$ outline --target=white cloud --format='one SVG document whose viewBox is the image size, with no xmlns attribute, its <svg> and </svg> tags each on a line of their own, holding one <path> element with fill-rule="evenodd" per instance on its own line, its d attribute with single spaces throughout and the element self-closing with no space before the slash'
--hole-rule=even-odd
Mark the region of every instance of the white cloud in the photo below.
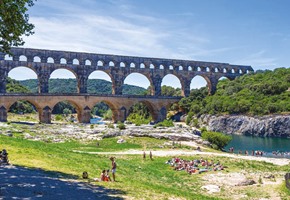
<svg viewBox="0 0 290 200">
<path fill-rule="evenodd" d="M 238 63 L 242 65 L 248 65 L 250 62 L 254 69 L 272 69 L 277 67 L 277 59 L 270 57 L 269 57 L 265 54 L 268 53 L 264 50 L 260 50 L 260 51 L 253 53 L 250 55 L 241 59 L 236 61 L 235 63 Z"/>
</svg>

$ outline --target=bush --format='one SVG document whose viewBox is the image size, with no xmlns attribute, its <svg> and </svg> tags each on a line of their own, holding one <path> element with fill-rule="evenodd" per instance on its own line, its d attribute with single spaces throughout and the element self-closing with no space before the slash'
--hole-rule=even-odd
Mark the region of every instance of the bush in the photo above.
<svg viewBox="0 0 290 200">
<path fill-rule="evenodd" d="M 154 125 L 154 128 L 159 127 L 173 127 L 174 125 L 172 120 L 165 120 L 163 121 L 158 123 Z"/>
<path fill-rule="evenodd" d="M 191 121 L 193 116 L 193 112 L 189 112 L 186 118 L 186 124 L 189 125 Z"/>
<path fill-rule="evenodd" d="M 109 125 L 108 123 L 108 128 L 110 128 L 114 129 L 115 128 L 114 124 L 110 123 Z"/>
<path fill-rule="evenodd" d="M 203 132 L 202 133 L 202 137 L 203 139 L 208 141 L 214 145 L 216 145 L 219 150 L 220 148 L 220 150 L 224 148 L 232 139 L 232 137 L 228 135 L 223 134 L 223 133 L 209 131 L 205 131 Z"/>
<path fill-rule="evenodd" d="M 62 115 L 56 115 L 55 118 L 56 121 L 61 121 L 63 119 Z"/>
<path fill-rule="evenodd" d="M 118 122 L 118 127 L 121 131 L 122 130 L 126 129 L 125 124 L 121 122 Z"/>
<path fill-rule="evenodd" d="M 146 117 L 141 115 L 137 113 L 134 113 L 130 114 L 127 118 L 128 121 L 135 124 L 137 126 L 139 126 L 143 124 L 148 124 L 150 122 L 151 118 L 152 117 L 146 118 Z"/>
</svg>

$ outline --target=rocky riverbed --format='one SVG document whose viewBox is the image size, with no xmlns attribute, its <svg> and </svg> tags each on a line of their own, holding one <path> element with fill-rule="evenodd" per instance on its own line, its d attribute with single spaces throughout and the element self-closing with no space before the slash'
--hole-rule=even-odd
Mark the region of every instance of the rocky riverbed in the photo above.
<svg viewBox="0 0 290 200">
<path fill-rule="evenodd" d="M 93 140 L 100 140 L 103 138 L 122 136 L 147 137 L 151 137 L 161 139 L 167 139 L 173 141 L 194 141 L 200 144 L 208 145 L 209 143 L 207 141 L 203 141 L 200 137 L 200 132 L 198 129 L 192 128 L 183 124 L 177 124 L 173 127 L 166 127 L 168 128 L 160 127 L 155 128 L 151 125 L 144 125 L 140 126 L 130 125 L 126 125 L 126 129 L 121 130 L 116 127 L 110 128 L 106 125 L 73 124 L 30 124 L 32 125 L 24 124 L 14 124 L 0 123 L 1 130 L 0 134 L 6 135 L 12 137 L 17 134 L 22 135 L 25 139 L 34 140 L 57 143 L 72 140 L 86 141 Z"/>
</svg>

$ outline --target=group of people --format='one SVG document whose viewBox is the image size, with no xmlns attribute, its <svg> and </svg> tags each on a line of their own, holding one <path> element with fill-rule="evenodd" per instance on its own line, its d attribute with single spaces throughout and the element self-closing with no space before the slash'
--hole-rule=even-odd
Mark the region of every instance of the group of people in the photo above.
<svg viewBox="0 0 290 200">
<path fill-rule="evenodd" d="M 7 151 L 4 149 L 1 151 L 0 152 L 0 164 L 9 164 L 8 155 Z"/>
<path fill-rule="evenodd" d="M 96 179 L 96 181 L 103 181 L 107 182 L 110 181 L 114 181 L 115 183 L 116 179 L 115 181 L 115 176 L 117 165 L 114 157 L 110 157 L 111 163 L 111 167 L 112 165 L 111 169 L 112 175 L 112 180 L 109 174 L 110 172 L 109 168 L 108 170 L 102 170 L 101 174 L 100 179 Z"/>
<path fill-rule="evenodd" d="M 238 154 L 240 155 L 244 155 L 249 156 L 247 155 L 256 156 L 268 156 L 272 157 L 271 156 L 275 157 L 279 156 L 282 157 L 286 157 L 290 156 L 290 152 L 286 152 L 278 151 L 267 152 L 259 150 L 253 150 L 249 152 L 250 151 L 246 150 L 244 152 L 240 150 L 238 150 Z M 230 153 L 234 153 L 234 148 L 232 147 L 230 147 L 229 150 Z"/>
<path fill-rule="evenodd" d="M 149 156 L 150 160 L 153 160 L 153 155 L 151 150 L 149 153 Z M 145 161 L 146 157 L 146 153 L 147 152 L 143 151 L 143 158 Z"/>
<path fill-rule="evenodd" d="M 222 170 L 227 167 L 223 166 L 218 160 L 216 163 L 212 160 L 208 161 L 201 158 L 202 159 L 189 160 L 185 160 L 181 158 L 177 157 L 173 157 L 172 159 L 167 161 L 166 164 L 169 164 L 175 170 L 179 171 L 184 170 L 188 173 L 190 174 L 194 174 L 201 173 L 209 171 L 217 171 Z"/>
<path fill-rule="evenodd" d="M 263 155 L 267 153 L 263 151 L 261 151 L 255 150 L 257 151 L 253 150 L 252 149 L 251 154 L 249 154 L 248 150 L 245 150 L 244 153 L 244 155 L 248 156 L 246 155 L 259 156 L 263 156 Z M 230 153 L 234 153 L 234 147 L 230 147 L 229 150 Z M 239 149 L 238 154 L 242 155 L 243 153 L 244 152 L 240 150 Z"/>
</svg>

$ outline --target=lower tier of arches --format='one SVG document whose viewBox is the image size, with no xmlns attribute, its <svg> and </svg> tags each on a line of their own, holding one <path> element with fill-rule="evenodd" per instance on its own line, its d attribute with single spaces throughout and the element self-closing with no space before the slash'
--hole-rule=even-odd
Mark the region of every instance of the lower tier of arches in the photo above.
<svg viewBox="0 0 290 200">
<path fill-rule="evenodd" d="M 27 101 L 31 103 L 37 110 L 39 114 L 39 122 L 44 123 L 51 123 L 51 115 L 53 107 L 59 102 L 67 101 L 74 105 L 77 113 L 77 118 L 80 123 L 89 123 L 91 116 L 91 111 L 96 103 L 101 102 L 105 102 L 109 106 L 112 111 L 112 119 L 114 122 L 121 121 L 121 122 L 125 121 L 129 113 L 129 109 L 135 104 L 140 102 L 145 104 L 148 108 L 154 122 L 163 121 L 166 117 L 167 111 L 170 106 L 181 99 L 178 97 L 161 97 L 157 98 L 151 97 L 122 96 L 110 95 L 85 95 L 77 94 L 73 95 L 49 94 L 4 94 L 0 96 L 0 121 L 7 122 L 7 114 L 9 109 L 15 102 L 20 101 Z"/>
</svg>

